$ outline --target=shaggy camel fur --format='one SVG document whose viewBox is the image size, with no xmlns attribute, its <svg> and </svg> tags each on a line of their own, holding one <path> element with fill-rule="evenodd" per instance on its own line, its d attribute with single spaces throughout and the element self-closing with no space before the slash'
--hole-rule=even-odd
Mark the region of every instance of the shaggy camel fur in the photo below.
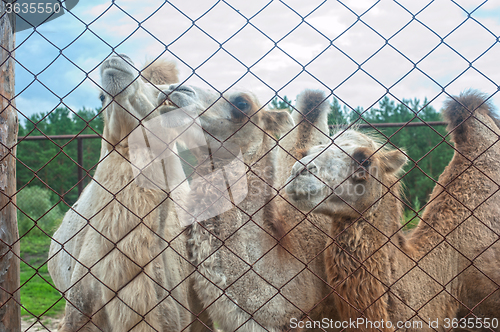
<svg viewBox="0 0 500 332">
<path fill-rule="evenodd" d="M 335 301 L 342 320 L 364 318 L 372 322 L 380 322 L 377 326 L 366 323 L 359 326 L 362 330 L 394 330 L 398 321 L 422 321 L 422 326 L 413 325 L 405 330 L 450 330 L 454 319 L 458 319 L 459 327 L 474 330 L 481 329 L 475 318 L 499 319 L 500 313 L 500 274 L 497 267 L 500 260 L 499 240 L 500 224 L 499 166 L 500 162 L 499 124 L 484 96 L 474 92 L 468 92 L 449 101 L 443 111 L 456 151 L 452 160 L 441 175 L 417 228 L 408 235 L 401 231 L 402 202 L 397 174 L 407 159 L 398 150 L 388 151 L 367 135 L 351 130 L 342 133 L 333 139 L 334 145 L 314 147 L 306 157 L 294 165 L 286 191 L 292 202 L 303 210 L 326 215 L 331 218 L 331 236 L 336 243 L 327 249 L 326 260 L 328 280 L 340 296 Z M 474 324 L 469 324 L 468 317 L 473 317 Z"/>
<path fill-rule="evenodd" d="M 143 72 L 144 81 L 126 55 L 109 57 L 101 66 L 103 92 L 100 97 L 103 102 L 105 124 L 100 161 L 94 177 L 70 211 L 66 214 L 61 226 L 54 234 L 50 249 L 48 268 L 56 286 L 64 295 L 67 300 L 65 316 L 61 324 L 60 331 L 156 331 L 179 331 L 185 329 L 193 320 L 188 310 L 190 306 L 188 296 L 190 289 L 187 278 L 190 268 L 182 256 L 186 256 L 185 240 L 179 235 L 182 231 L 175 214 L 172 201 L 187 187 L 182 185 L 171 192 L 171 199 L 166 191 L 141 188 L 136 183 L 129 158 L 128 135 L 140 124 L 139 120 L 148 120 L 159 114 L 155 110 L 159 88 L 165 89 L 167 85 L 157 86 L 153 84 L 168 84 L 177 81 L 177 72 L 174 65 L 168 62 L 159 61 L 149 65 Z M 180 163 L 167 169 L 171 176 L 183 177 Z"/>
<path fill-rule="evenodd" d="M 223 95 L 190 87 L 176 87 L 177 92 L 165 91 L 170 100 L 165 112 L 178 106 L 196 108 L 210 144 L 231 144 L 241 149 L 249 192 L 243 201 L 235 203 L 233 208 L 215 217 L 191 225 L 188 246 L 192 263 L 198 267 L 195 276 L 195 289 L 212 319 L 217 322 L 223 331 L 274 331 L 289 330 L 292 318 L 300 321 L 303 317 L 336 317 L 332 301 L 328 295 L 331 290 L 324 281 L 325 275 L 322 254 L 326 241 L 327 219 L 315 217 L 305 220 L 302 214 L 286 202 L 277 202 L 273 182 L 276 178 L 276 156 L 279 151 L 275 137 L 288 132 L 293 123 L 288 112 L 266 111 L 250 94 L 240 93 Z M 308 114 L 313 124 L 327 132 L 326 115 L 329 110 L 323 93 L 308 91 L 300 96 L 297 104 L 302 114 Z M 191 194 L 195 197 L 206 197 L 215 190 L 207 185 L 193 188 Z M 188 199 L 192 204 L 190 211 L 203 209 L 203 202 L 198 199 Z M 304 139 L 303 130 L 306 126 L 302 125 L 294 135 L 297 141 Z M 307 137 L 311 144 L 319 142 Z M 301 152 L 295 148 L 296 158 Z M 316 135 L 313 130 L 309 130 L 310 135 Z M 322 132 L 319 137 L 326 137 Z"/>
<path fill-rule="evenodd" d="M 328 122 L 328 117 L 329 111 L 326 107 L 328 103 L 324 103 L 322 107 L 318 107 L 326 98 L 324 94 L 318 91 L 306 92 L 299 96 L 291 114 L 295 124 L 294 128 L 283 135 L 279 141 L 279 147 L 276 158 L 280 162 L 275 165 L 274 186 L 277 189 L 282 187 L 285 183 L 291 169 L 295 162 L 301 159 L 306 151 L 313 146 L 324 144 L 330 142 Z"/>
</svg>

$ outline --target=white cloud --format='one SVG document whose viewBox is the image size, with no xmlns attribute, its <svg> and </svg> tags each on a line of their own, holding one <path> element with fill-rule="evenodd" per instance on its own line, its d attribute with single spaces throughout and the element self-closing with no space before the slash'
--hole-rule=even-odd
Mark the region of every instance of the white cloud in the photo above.
<svg viewBox="0 0 500 332">
<path fill-rule="evenodd" d="M 60 103 L 54 98 L 35 98 L 31 97 L 27 98 L 20 96 L 15 99 L 16 105 L 17 111 L 18 109 L 19 120 L 22 121 L 34 113 L 47 113 L 51 111 L 57 107 Z"/>
<path fill-rule="evenodd" d="M 432 104 L 439 109 L 443 100 L 442 87 L 447 93 L 454 94 L 471 87 L 493 93 L 500 82 L 499 64 L 500 46 L 493 35 L 483 28 L 481 23 L 494 34 L 500 34 L 500 4 L 491 1 L 475 11 L 472 17 L 480 23 L 469 20 L 461 28 L 455 29 L 468 17 L 462 9 L 449 0 L 437 0 L 431 3 L 409 0 L 398 1 L 406 10 L 393 1 L 383 0 L 363 15 L 376 1 L 372 0 L 353 0 L 344 2 L 353 12 L 338 2 L 326 2 L 315 10 L 322 2 L 318 0 L 310 1 L 289 0 L 284 3 L 273 2 L 262 10 L 268 1 L 230 0 L 228 5 L 222 2 L 206 13 L 217 1 L 185 0 L 170 1 L 173 5 L 159 1 L 116 1 L 115 3 L 141 23 L 142 28 L 129 36 L 139 25 L 115 6 L 88 27 L 118 51 L 129 54 L 138 65 L 161 54 L 171 58 L 177 57 L 182 79 L 192 75 L 194 67 L 201 79 L 195 75 L 188 81 L 193 84 L 208 85 L 224 90 L 240 79 L 237 86 L 255 92 L 263 101 L 273 97 L 275 91 L 292 99 L 304 88 L 331 90 L 352 106 L 369 107 L 390 88 L 390 93 L 399 98 L 438 99 Z M 111 48 L 87 31 L 84 36 L 64 51 L 79 66 L 88 72 L 111 52 Z M 88 24 L 109 8 L 111 2 L 80 2 L 73 12 Z M 72 76 L 56 69 L 47 72 L 46 77 L 53 77 L 54 90 L 65 91 L 80 79 L 80 74 Z M 26 48 L 39 55 L 50 48 L 44 41 L 27 42 Z M 24 54 L 19 59 L 38 69 L 47 58 Z M 72 102 L 80 96 L 82 106 L 88 101 L 90 88 L 86 86 L 81 94 L 76 92 L 71 96 Z M 459 4 L 467 10 L 475 10 L 478 1 L 460 0 Z M 24 100 L 43 100 L 42 92 L 37 90 L 33 96 L 23 95 Z M 52 32 L 48 38 L 58 40 L 65 32 L 61 25 L 59 33 Z M 445 36 L 444 42 L 460 53 L 465 59 L 445 45 L 437 47 Z M 458 77 L 469 65 L 468 61 L 482 73 L 470 69 Z M 82 25 L 76 23 L 71 36 L 82 30 Z M 23 75 L 18 85 L 22 85 L 29 81 L 29 75 Z M 275 43 L 297 61 L 295 61 L 275 47 Z M 69 41 L 62 38 L 58 45 L 68 45 Z M 99 75 L 95 71 L 89 76 L 97 80 Z M 63 18 L 49 23 L 56 26 Z M 306 71 L 301 73 L 302 66 L 307 64 Z M 357 67 L 361 64 L 368 75 Z M 500 104 L 500 98 L 495 97 L 496 104 Z"/>
</svg>

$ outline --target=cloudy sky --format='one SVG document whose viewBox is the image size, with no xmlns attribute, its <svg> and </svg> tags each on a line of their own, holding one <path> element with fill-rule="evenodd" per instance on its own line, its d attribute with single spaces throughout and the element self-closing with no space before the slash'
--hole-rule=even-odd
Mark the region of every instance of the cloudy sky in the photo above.
<svg viewBox="0 0 500 332">
<path fill-rule="evenodd" d="M 120 1 L 86 0 L 81 2 L 69 13 L 36 29 L 17 32 L 16 103 L 23 115 L 50 111 L 61 103 L 75 110 L 85 107 L 98 107 L 99 64 L 112 52 L 127 53 L 139 67 L 148 60 L 160 56 L 176 60 L 183 80 L 196 85 L 215 88 L 221 91 L 234 87 L 255 92 L 263 103 L 277 95 L 293 99 L 304 88 L 324 89 L 351 106 L 370 107 L 389 91 L 393 98 L 428 98 L 438 110 L 447 94 L 457 94 L 466 88 L 475 88 L 494 95 L 500 82 L 500 25 L 500 1 L 456 0 L 397 0 L 325 0 L 252 0 L 195 0 L 147 1 L 125 0 Z M 494 104 L 500 104 L 500 96 L 493 95 Z"/>
</svg>

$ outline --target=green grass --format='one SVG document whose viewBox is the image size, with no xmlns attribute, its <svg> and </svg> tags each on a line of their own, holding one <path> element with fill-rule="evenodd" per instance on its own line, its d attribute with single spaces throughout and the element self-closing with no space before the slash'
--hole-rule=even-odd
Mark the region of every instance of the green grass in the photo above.
<svg viewBox="0 0 500 332">
<path fill-rule="evenodd" d="M 64 311 L 65 302 L 59 292 L 53 287 L 53 283 L 48 272 L 46 263 L 50 242 L 50 238 L 46 236 L 33 236 L 28 233 L 21 240 L 21 256 L 24 262 L 21 262 L 21 272 L 20 276 L 21 282 L 21 305 L 22 303 L 21 315 L 31 317 L 35 316 L 52 317 L 58 316 Z"/>
<path fill-rule="evenodd" d="M 47 234 L 52 235 L 55 230 L 62 220 L 63 212 L 51 200 L 51 192 L 46 188 L 31 186 L 23 189 L 17 194 L 18 214 L 18 225 L 21 238 L 20 248 L 22 261 L 20 268 L 21 287 L 20 291 L 22 308 L 20 313 L 24 316 L 34 316 L 46 318 L 60 315 L 64 309 L 65 301 L 54 287 L 47 269 L 47 261 L 51 238 Z"/>
</svg>

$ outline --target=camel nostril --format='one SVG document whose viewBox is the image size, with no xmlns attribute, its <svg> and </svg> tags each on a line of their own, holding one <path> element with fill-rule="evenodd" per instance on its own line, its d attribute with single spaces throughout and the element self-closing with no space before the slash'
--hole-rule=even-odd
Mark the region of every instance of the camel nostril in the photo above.
<svg viewBox="0 0 500 332">
<path fill-rule="evenodd" d="M 118 55 L 113 55 L 110 57 L 114 58 L 112 57 L 123 60 L 132 65 L 134 64 L 130 57 L 125 54 L 116 54 Z"/>
<path fill-rule="evenodd" d="M 185 86 L 180 86 L 182 87 L 178 87 L 175 91 L 176 91 L 187 94 L 195 94 L 194 90 L 190 88 Z"/>
<path fill-rule="evenodd" d="M 171 84 L 169 87 L 169 89 L 170 93 L 177 92 L 188 94 L 195 94 L 195 91 L 190 87 L 185 85 L 179 84 Z"/>
</svg>

